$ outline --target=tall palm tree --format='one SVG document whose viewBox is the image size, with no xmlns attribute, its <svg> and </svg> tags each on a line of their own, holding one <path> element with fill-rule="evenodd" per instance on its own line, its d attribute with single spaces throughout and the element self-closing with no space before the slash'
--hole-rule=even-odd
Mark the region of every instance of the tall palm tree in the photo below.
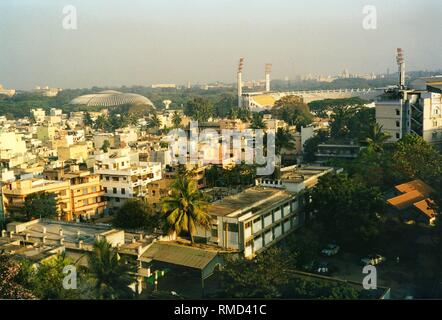
<svg viewBox="0 0 442 320">
<path fill-rule="evenodd" d="M 259 113 L 253 113 L 251 124 L 251 128 L 254 129 L 265 129 L 266 127 L 266 125 L 263 120 L 263 116 Z"/>
<path fill-rule="evenodd" d="M 129 298 L 133 296 L 133 291 L 128 287 L 136 280 L 131 276 L 130 272 L 135 272 L 135 266 L 126 262 L 125 260 L 120 258 L 117 252 L 104 238 L 94 243 L 93 251 L 88 260 L 88 270 L 94 281 L 94 288 L 99 298 L 104 299 L 114 299 Z"/>
<path fill-rule="evenodd" d="M 334 108 L 334 112 L 332 116 L 331 117 L 333 121 L 331 125 L 331 134 L 332 138 L 342 138 L 348 136 L 349 132 L 349 127 L 348 127 L 350 119 L 351 119 L 353 114 L 354 114 L 354 110 L 348 107 L 336 107 L 338 108 Z"/>
<path fill-rule="evenodd" d="M 153 117 L 148 120 L 148 127 L 151 128 L 156 128 L 158 129 L 161 125 L 162 124 L 160 119 L 159 118 L 155 113 L 153 116 Z"/>
<path fill-rule="evenodd" d="M 383 126 L 378 124 L 379 123 L 375 123 L 370 129 L 367 136 L 366 141 L 368 144 L 374 151 L 379 152 L 383 150 L 383 144 L 390 138 L 389 134 L 382 131 Z"/>
<path fill-rule="evenodd" d="M 204 200 L 204 196 L 198 188 L 195 181 L 187 175 L 180 175 L 171 186 L 171 195 L 163 199 L 162 204 L 162 210 L 165 215 L 167 215 L 167 220 L 171 231 L 175 231 L 179 235 L 182 231 L 187 232 L 190 236 L 191 243 L 193 244 L 197 226 L 201 226 L 207 229 L 210 224 L 210 219 L 206 209 L 206 203 Z"/>
<path fill-rule="evenodd" d="M 175 111 L 172 116 L 172 123 L 174 128 L 178 128 L 180 126 L 182 119 L 181 120 L 181 115 L 176 111 Z"/>
<path fill-rule="evenodd" d="M 275 150 L 276 154 L 280 154 L 280 153 L 283 148 L 288 149 L 293 149 L 295 146 L 294 142 L 294 138 L 290 131 L 286 129 L 278 128 L 275 138 Z"/>
</svg>

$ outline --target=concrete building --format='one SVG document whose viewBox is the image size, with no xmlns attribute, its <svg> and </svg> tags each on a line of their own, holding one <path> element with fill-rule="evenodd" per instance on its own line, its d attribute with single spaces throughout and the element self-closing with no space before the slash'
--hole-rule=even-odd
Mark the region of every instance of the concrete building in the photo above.
<svg viewBox="0 0 442 320">
<path fill-rule="evenodd" d="M 299 202 L 294 194 L 282 189 L 261 187 L 257 186 L 248 189 L 236 195 L 226 197 L 210 205 L 208 211 L 212 219 L 211 230 L 199 235 L 206 238 L 208 243 L 212 243 L 220 247 L 232 249 L 243 252 L 245 257 L 250 258 L 282 239 L 285 235 L 299 227 L 303 222 L 303 217 L 298 216 Z"/>
<path fill-rule="evenodd" d="M 5 96 L 11 97 L 15 95 L 16 90 L 14 89 L 5 89 L 0 83 L 0 95 L 7 95 Z"/>
<path fill-rule="evenodd" d="M 31 109 L 30 111 L 33 118 L 36 123 L 40 123 L 44 122 L 45 118 L 46 115 L 44 110 L 40 108 L 36 108 L 38 109 Z"/>
<path fill-rule="evenodd" d="M 24 214 L 23 210 L 24 202 L 27 196 L 34 193 L 42 192 L 55 193 L 57 201 L 59 217 L 69 216 L 71 212 L 70 184 L 69 181 L 54 181 L 43 179 L 28 179 L 24 180 L 19 180 L 8 183 L 2 186 L 2 203 L 5 215 L 22 215 Z"/>
<path fill-rule="evenodd" d="M 79 143 L 77 144 L 76 144 L 64 147 L 59 147 L 57 150 L 58 159 L 62 161 L 70 160 L 73 159 L 78 161 L 81 162 L 85 161 L 88 157 L 88 147 L 86 143 Z"/>
<path fill-rule="evenodd" d="M 48 142 L 54 139 L 58 130 L 55 126 L 49 125 L 44 125 L 46 126 L 41 126 L 37 127 L 37 139 L 43 142 Z"/>
<path fill-rule="evenodd" d="M 361 145 L 352 141 L 329 141 L 331 142 L 323 143 L 319 144 L 315 155 L 318 159 L 318 163 L 326 162 L 329 160 L 334 159 L 349 160 L 356 159 L 363 148 Z"/>
<path fill-rule="evenodd" d="M 103 213 L 106 205 L 104 197 L 104 190 L 100 183 L 100 178 L 99 174 L 93 174 L 88 171 L 80 171 L 78 166 L 71 166 L 68 171 L 62 168 L 47 169 L 43 171 L 44 179 L 38 179 L 34 178 L 9 182 L 2 187 L 2 203 L 6 215 L 17 215 L 24 214 L 23 209 L 24 201 L 28 195 L 41 192 L 55 193 L 58 205 L 59 217 L 68 221 L 75 219 L 80 219 L 87 220 L 99 214 Z"/>
<path fill-rule="evenodd" d="M 68 168 L 61 168 L 45 169 L 43 173 L 45 179 L 63 181 L 68 181 L 70 186 L 69 190 L 71 199 L 71 210 L 66 215 L 65 219 L 69 221 L 72 220 L 88 220 L 103 213 L 106 207 L 106 203 L 104 195 L 104 190 L 100 181 L 100 175 L 86 170 L 80 170 L 78 165 L 73 165 Z"/>
<path fill-rule="evenodd" d="M 232 196 L 228 196 L 209 205 L 208 210 L 212 222 L 210 231 L 200 230 L 198 235 L 207 241 L 220 247 L 239 251 L 243 253 L 245 257 L 251 258 L 279 241 L 287 235 L 303 225 L 306 217 L 302 209 L 304 202 L 304 190 L 313 187 L 317 182 L 319 177 L 333 171 L 330 167 L 310 167 L 300 168 L 294 166 L 281 169 L 281 179 L 276 180 L 270 179 L 258 179 L 255 186 Z"/>
<path fill-rule="evenodd" d="M 158 241 L 171 241 L 170 237 L 157 234 L 130 233 L 123 230 L 113 229 L 109 226 L 65 222 L 43 219 L 36 219 L 25 223 L 19 222 L 8 223 L 6 230 L 1 230 L 0 241 L 0 250 L 6 253 L 31 262 L 36 268 L 43 262 L 53 258 L 62 253 L 78 265 L 88 267 L 88 254 L 92 252 L 95 241 L 104 239 L 122 256 L 137 264 L 136 279 L 129 287 L 139 294 L 146 287 L 147 279 L 157 271 L 145 257 L 141 260 L 144 253 Z"/>
<path fill-rule="evenodd" d="M 51 88 L 47 86 L 44 87 L 36 86 L 34 92 L 43 96 L 52 97 L 59 95 L 57 94 L 63 90 L 60 88 Z"/>
<path fill-rule="evenodd" d="M 440 149 L 442 148 L 442 76 L 437 77 L 423 78 L 418 80 L 410 86 L 411 88 L 389 93 L 384 96 L 383 99 L 376 102 L 376 121 L 383 127 L 383 131 L 391 136 L 389 142 L 394 142 L 400 139 L 408 133 L 414 133 L 420 136 L 427 142 Z"/>
<path fill-rule="evenodd" d="M 120 149 L 110 153 L 98 155 L 96 158 L 95 172 L 101 175 L 101 181 L 109 207 L 113 209 L 120 207 L 127 199 L 137 197 L 143 198 L 146 194 L 148 188 L 148 184 L 154 181 L 161 179 L 162 175 L 162 168 L 161 163 L 151 162 L 143 162 L 139 161 L 138 153 L 132 153 L 127 149 Z"/>
</svg>

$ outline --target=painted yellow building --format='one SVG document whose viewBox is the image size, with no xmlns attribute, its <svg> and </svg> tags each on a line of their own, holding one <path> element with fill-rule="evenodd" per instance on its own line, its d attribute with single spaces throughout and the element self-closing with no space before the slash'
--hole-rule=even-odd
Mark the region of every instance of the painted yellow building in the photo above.
<svg viewBox="0 0 442 320">
<path fill-rule="evenodd" d="M 24 214 L 23 209 L 24 202 L 27 196 L 34 193 L 41 192 L 55 193 L 57 198 L 59 217 L 68 221 L 82 217 L 84 219 L 89 219 L 97 214 L 101 214 L 104 210 L 106 206 L 103 189 L 100 183 L 100 176 L 97 174 L 93 174 L 88 171 L 79 171 L 63 173 L 56 169 L 52 170 L 46 170 L 44 173 L 45 179 L 34 179 L 17 181 L 7 184 L 2 187 L 3 197 L 3 206 L 6 215 L 15 214 Z"/>
<path fill-rule="evenodd" d="M 53 181 L 42 179 L 29 179 L 27 180 L 20 180 L 5 184 L 2 188 L 2 201 L 4 212 L 6 216 L 13 214 L 24 214 L 23 209 L 24 202 L 27 196 L 34 193 L 42 192 L 55 193 L 57 198 L 58 206 L 58 210 L 60 217 L 69 214 L 71 211 L 71 205 L 69 189 L 70 189 L 69 181 Z"/>
<path fill-rule="evenodd" d="M 56 134 L 57 129 L 53 126 L 39 126 L 37 129 L 37 139 L 43 141 L 43 142 L 47 142 L 53 140 Z"/>
<path fill-rule="evenodd" d="M 84 160 L 88 158 L 88 147 L 86 143 L 79 143 L 77 144 L 65 147 L 61 147 L 57 148 L 58 159 L 62 161 L 64 161 L 72 159 L 79 160 L 79 161 Z"/>
</svg>

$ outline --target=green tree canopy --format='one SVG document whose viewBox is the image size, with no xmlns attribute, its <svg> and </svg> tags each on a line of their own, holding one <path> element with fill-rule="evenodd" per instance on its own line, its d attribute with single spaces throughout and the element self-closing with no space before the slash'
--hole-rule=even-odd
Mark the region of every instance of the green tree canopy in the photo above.
<svg viewBox="0 0 442 320">
<path fill-rule="evenodd" d="M 13 260 L 11 256 L 0 251 L 0 299 L 34 299 L 38 298 L 32 293 L 32 291 L 20 284 L 20 274 L 21 266 L 18 262 Z"/>
<path fill-rule="evenodd" d="M 205 98 L 200 97 L 196 97 L 191 100 L 189 100 L 185 106 L 184 111 L 184 115 L 191 117 L 194 121 L 204 122 L 208 121 L 209 118 L 213 116 L 213 109 L 214 111 L 213 103 L 209 100 Z"/>
<path fill-rule="evenodd" d="M 59 214 L 58 210 L 57 205 L 56 195 L 54 193 L 42 192 L 33 193 L 26 196 L 24 203 L 24 211 L 28 219 L 31 219 L 35 217 L 49 218 L 53 218 Z"/>
<path fill-rule="evenodd" d="M 298 130 L 302 127 L 307 125 L 311 123 L 313 118 L 312 114 L 310 112 L 308 105 L 306 105 L 300 97 L 296 96 L 286 96 L 275 102 L 275 106 L 272 110 L 272 114 L 274 118 L 278 119 L 283 120 L 288 124 L 297 126 Z"/>
<path fill-rule="evenodd" d="M 88 272 L 93 279 L 95 295 L 99 299 L 124 299 L 133 298 L 134 293 L 128 286 L 135 282 L 133 274 L 136 270 L 136 266 L 120 257 L 115 248 L 112 248 L 105 238 L 100 240 L 95 242 L 92 254 L 88 255 Z"/>
<path fill-rule="evenodd" d="M 377 214 L 384 208 L 384 201 L 381 193 L 378 188 L 368 187 L 360 181 L 351 178 L 346 174 L 328 174 L 320 178 L 317 184 L 309 193 L 310 200 L 307 205 L 307 212 L 315 216 L 316 222 L 320 224 L 322 228 L 321 235 L 324 241 L 336 241 L 348 250 L 356 250 L 364 248 L 370 248 L 373 244 L 378 234 L 379 219 Z"/>
<path fill-rule="evenodd" d="M 155 212 L 153 208 L 151 207 L 141 199 L 129 199 L 120 207 L 116 213 L 115 217 L 113 221 L 113 225 L 118 228 L 137 230 L 144 230 L 148 232 L 152 232 L 156 228 L 161 228 L 162 222 L 161 216 Z"/>
</svg>

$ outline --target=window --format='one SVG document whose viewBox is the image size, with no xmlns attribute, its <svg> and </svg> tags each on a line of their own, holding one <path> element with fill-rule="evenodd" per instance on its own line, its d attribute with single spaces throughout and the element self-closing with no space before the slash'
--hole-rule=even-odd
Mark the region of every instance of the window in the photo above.
<svg viewBox="0 0 442 320">
<path fill-rule="evenodd" d="M 399 116 L 400 114 L 400 110 L 398 109 L 396 109 L 396 115 Z"/>
<path fill-rule="evenodd" d="M 121 188 L 121 194 L 125 194 L 125 188 Z"/>
<path fill-rule="evenodd" d="M 117 192 L 117 188 L 114 187 L 113 189 L 113 193 L 116 194 Z"/>
<path fill-rule="evenodd" d="M 250 221 L 245 224 L 245 229 L 247 229 L 251 227 L 252 225 L 252 221 Z"/>
<path fill-rule="evenodd" d="M 83 188 L 82 192 L 83 190 L 83 194 L 87 194 L 88 192 L 88 188 Z"/>
<path fill-rule="evenodd" d="M 398 133 L 396 133 L 396 138 L 399 139 L 400 139 L 400 134 Z"/>
<path fill-rule="evenodd" d="M 96 192 L 97 191 L 97 187 L 93 187 L 92 190 L 92 192 Z"/>
<path fill-rule="evenodd" d="M 88 205 L 88 199 L 84 199 L 83 201 L 83 205 Z"/>
<path fill-rule="evenodd" d="M 238 225 L 234 223 L 228 223 L 228 231 L 231 232 L 238 232 Z"/>
<path fill-rule="evenodd" d="M 117 177 L 112 177 L 112 181 L 119 181 L 119 178 Z"/>
<path fill-rule="evenodd" d="M 109 181 L 110 180 L 109 176 L 106 176 L 106 181 Z"/>
<path fill-rule="evenodd" d="M 104 187 L 103 189 L 106 194 L 107 192 L 107 187 Z"/>
<path fill-rule="evenodd" d="M 433 121 L 433 127 L 437 127 L 437 121 Z"/>
<path fill-rule="evenodd" d="M 396 127 L 400 127 L 400 121 L 396 121 Z"/>
</svg>

